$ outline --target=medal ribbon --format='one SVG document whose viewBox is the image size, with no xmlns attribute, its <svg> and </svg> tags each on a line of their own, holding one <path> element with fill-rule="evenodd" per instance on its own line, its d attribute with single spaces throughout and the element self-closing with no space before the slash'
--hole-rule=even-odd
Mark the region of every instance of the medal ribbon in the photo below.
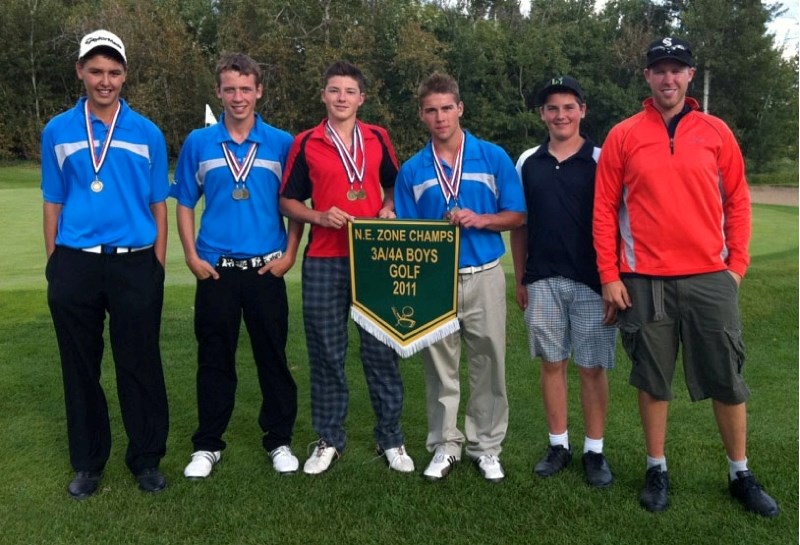
<svg viewBox="0 0 800 545">
<path fill-rule="evenodd" d="M 255 161 L 258 145 L 256 142 L 252 143 L 242 163 L 240 164 L 235 154 L 228 148 L 226 143 L 222 142 L 222 146 L 224 153 L 225 159 L 234 178 L 234 182 L 237 187 L 239 183 L 244 183 Z"/>
<path fill-rule="evenodd" d="M 465 138 L 462 132 L 462 138 L 459 150 L 456 154 L 452 168 L 450 177 L 447 176 L 445 171 L 437 154 L 435 146 L 432 141 L 431 145 L 434 161 L 434 167 L 439 185 L 446 202 L 446 208 L 449 209 L 451 199 L 456 206 L 460 187 L 462 170 L 463 156 L 465 142 Z"/>
<path fill-rule="evenodd" d="M 364 145 L 363 138 L 357 122 L 355 125 L 353 135 L 353 152 L 351 154 L 338 134 L 330 125 L 326 120 L 326 129 L 338 153 L 346 171 L 349 183 L 352 185 L 357 178 L 359 184 L 363 184 L 364 175 L 366 162 L 364 152 Z M 358 164 L 359 155 L 361 160 L 361 166 L 359 171 Z"/>
<path fill-rule="evenodd" d="M 110 124 L 99 158 L 95 151 L 93 130 L 90 115 L 88 100 L 85 103 L 85 119 L 88 143 L 96 179 L 99 179 L 99 172 L 106 159 L 119 114 L 121 110 L 121 104 L 118 102 L 116 111 Z"/>
</svg>

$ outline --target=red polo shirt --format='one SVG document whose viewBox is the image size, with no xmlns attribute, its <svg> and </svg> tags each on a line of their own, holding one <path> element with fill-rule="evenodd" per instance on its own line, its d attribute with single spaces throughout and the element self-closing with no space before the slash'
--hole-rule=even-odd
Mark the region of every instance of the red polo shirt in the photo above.
<svg viewBox="0 0 800 545">
<path fill-rule="evenodd" d="M 366 199 L 348 200 L 347 193 L 351 188 L 345 168 L 333 143 L 326 135 L 325 119 L 321 124 L 296 136 L 290 151 L 281 187 L 281 196 L 301 201 L 311 199 L 312 209 L 326 211 L 334 206 L 358 218 L 374 218 L 382 206 L 383 198 L 382 188 L 393 188 L 398 169 L 398 165 L 395 153 L 387 132 L 383 128 L 357 121 L 363 137 L 366 164 L 364 170 L 363 187 L 355 181 L 353 188 L 357 190 L 362 187 L 366 194 Z M 335 229 L 312 225 L 306 255 L 310 257 L 345 257 L 349 255 L 347 228 Z"/>
</svg>

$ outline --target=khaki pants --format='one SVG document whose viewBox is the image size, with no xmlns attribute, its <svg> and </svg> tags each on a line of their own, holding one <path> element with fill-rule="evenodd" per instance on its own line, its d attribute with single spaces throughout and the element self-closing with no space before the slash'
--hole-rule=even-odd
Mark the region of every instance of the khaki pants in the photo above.
<svg viewBox="0 0 800 545">
<path fill-rule="evenodd" d="M 460 396 L 459 368 L 462 338 L 466 346 L 468 357 L 470 394 L 466 410 L 464 427 L 467 443 L 467 455 L 474 459 L 486 454 L 499 455 L 508 424 L 508 406 L 505 378 L 505 332 L 506 310 L 505 275 L 500 265 L 491 269 L 473 274 L 459 274 L 458 314 L 461 330 L 436 343 L 422 352 L 424 363 L 427 397 L 428 432 L 426 445 L 430 453 L 440 447 L 448 455 L 460 456 L 465 437 L 458 428 L 457 421 Z"/>
</svg>

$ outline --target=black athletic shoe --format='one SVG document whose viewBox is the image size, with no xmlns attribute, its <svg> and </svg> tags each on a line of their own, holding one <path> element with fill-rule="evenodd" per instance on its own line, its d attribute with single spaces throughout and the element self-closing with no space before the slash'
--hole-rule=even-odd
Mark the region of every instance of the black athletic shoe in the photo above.
<svg viewBox="0 0 800 545">
<path fill-rule="evenodd" d="M 547 450 L 544 456 L 534 467 L 534 472 L 538 475 L 544 477 L 549 477 L 561 471 L 571 462 L 572 456 L 571 450 L 560 445 L 556 446 L 550 445 Z"/>
<path fill-rule="evenodd" d="M 640 495 L 640 505 L 647 510 L 653 512 L 658 512 L 666 510 L 668 506 L 669 479 L 667 471 L 662 471 L 660 466 L 653 466 L 647 470 L 645 477 L 645 486 Z"/>
<path fill-rule="evenodd" d="M 73 479 L 68 486 L 68 492 L 72 498 L 79 500 L 85 499 L 96 493 L 102 474 L 101 472 L 83 471 L 78 471 Z"/>
<path fill-rule="evenodd" d="M 606 488 L 612 485 L 613 481 L 613 476 L 609 466 L 605 457 L 602 453 L 598 453 L 591 451 L 587 451 L 583 456 L 582 461 L 586 480 L 590 486 L 598 488 Z"/>
<path fill-rule="evenodd" d="M 749 511 L 765 517 L 775 517 L 780 513 L 780 509 L 776 501 L 766 493 L 761 485 L 750 471 L 748 470 L 736 472 L 737 478 L 731 482 L 729 478 L 729 490 L 731 495 L 735 498 Z"/>
<path fill-rule="evenodd" d="M 163 490 L 167 485 L 165 476 L 156 468 L 146 468 L 139 473 L 135 477 L 138 483 L 139 488 L 144 491 L 154 493 Z"/>
</svg>

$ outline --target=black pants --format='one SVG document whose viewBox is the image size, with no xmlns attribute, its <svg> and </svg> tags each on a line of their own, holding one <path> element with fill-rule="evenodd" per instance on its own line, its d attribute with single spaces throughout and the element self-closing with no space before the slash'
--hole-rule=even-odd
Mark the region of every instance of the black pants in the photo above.
<svg viewBox="0 0 800 545">
<path fill-rule="evenodd" d="M 106 312 L 109 317 L 109 333 L 117 380 L 117 390 L 128 443 L 125 460 L 128 467 L 135 474 L 148 467 L 157 467 L 165 453 L 168 430 L 168 406 L 159 345 L 164 276 L 164 271 L 152 249 L 127 254 L 111 255 L 89 253 L 58 246 L 47 264 L 48 301 L 56 333 L 61 358 L 71 464 L 76 471 L 101 471 L 107 462 L 111 446 L 111 435 L 106 398 L 100 383 L 102 358 L 104 349 L 103 331 Z"/>
<path fill-rule="evenodd" d="M 235 359 L 242 317 L 249 333 L 262 396 L 262 401 L 258 421 L 263 432 L 262 445 L 268 451 L 290 443 L 297 412 L 297 396 L 296 385 L 288 367 L 285 353 L 288 331 L 288 304 L 284 279 L 269 274 L 259 275 L 256 269 L 217 268 L 220 279 L 198 280 L 195 303 L 195 331 L 198 343 L 198 361 L 197 388 L 199 426 L 192 439 L 195 450 L 215 451 L 224 449 L 226 445 L 222 438 L 233 412 L 237 382 Z"/>
</svg>

